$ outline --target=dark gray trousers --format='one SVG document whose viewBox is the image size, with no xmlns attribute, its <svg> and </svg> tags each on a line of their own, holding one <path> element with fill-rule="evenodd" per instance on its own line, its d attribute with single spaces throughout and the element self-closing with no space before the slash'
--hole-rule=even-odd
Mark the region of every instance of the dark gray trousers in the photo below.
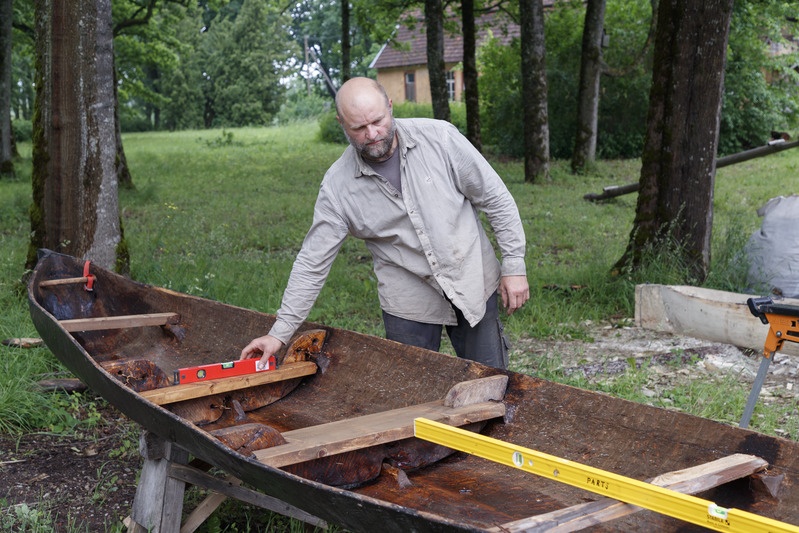
<svg viewBox="0 0 799 533">
<path fill-rule="evenodd" d="M 453 306 L 458 322 L 456 326 L 446 326 L 447 332 L 456 354 L 460 357 L 498 368 L 507 369 L 508 363 L 508 343 L 503 331 L 503 326 L 499 318 L 498 296 L 495 292 L 486 303 L 486 311 L 482 320 L 472 328 L 459 309 Z M 403 343 L 436 351 L 440 349 L 442 330 L 442 324 L 427 324 L 405 319 L 383 312 L 383 317 L 386 333 L 386 338 Z"/>
</svg>

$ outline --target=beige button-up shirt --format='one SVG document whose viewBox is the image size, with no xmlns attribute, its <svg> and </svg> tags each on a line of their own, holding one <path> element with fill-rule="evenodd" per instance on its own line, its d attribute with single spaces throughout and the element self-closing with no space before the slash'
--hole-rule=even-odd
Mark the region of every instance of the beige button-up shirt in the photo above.
<svg viewBox="0 0 799 533">
<path fill-rule="evenodd" d="M 401 172 L 402 194 L 370 168 L 350 145 L 325 174 L 318 195 L 312 224 L 294 264 L 271 335 L 286 343 L 305 319 L 323 286 L 335 258 L 345 238 L 350 235 L 364 240 L 372 255 L 381 307 L 387 313 L 417 322 L 452 325 L 457 322 L 448 298 L 473 326 L 484 316 L 486 300 L 498 289 L 500 275 L 525 275 L 525 237 L 517 206 L 502 180 L 485 159 L 457 129 L 448 122 L 426 119 L 396 119 Z M 494 232 L 502 260 L 501 265 L 479 218 L 479 212 L 484 212 Z"/>
</svg>

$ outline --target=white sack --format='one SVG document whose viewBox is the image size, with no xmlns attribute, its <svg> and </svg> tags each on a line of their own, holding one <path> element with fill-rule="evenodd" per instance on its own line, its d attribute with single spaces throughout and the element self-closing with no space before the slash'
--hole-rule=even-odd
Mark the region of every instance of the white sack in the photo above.
<svg viewBox="0 0 799 533">
<path fill-rule="evenodd" d="M 752 234 L 746 247 L 746 251 L 749 264 L 747 282 L 752 289 L 763 295 L 770 293 L 794 298 L 799 297 L 799 195 L 781 196 L 769 200 L 757 213 L 763 218 L 761 228 Z"/>
</svg>

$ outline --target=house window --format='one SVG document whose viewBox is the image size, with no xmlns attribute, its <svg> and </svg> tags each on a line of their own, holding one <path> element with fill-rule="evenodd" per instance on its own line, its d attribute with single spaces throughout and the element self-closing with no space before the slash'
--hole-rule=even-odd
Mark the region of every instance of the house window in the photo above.
<svg viewBox="0 0 799 533">
<path fill-rule="evenodd" d="M 446 82 L 447 86 L 448 98 L 451 102 L 455 100 L 455 75 L 453 71 L 446 71 Z"/>
<path fill-rule="evenodd" d="M 415 76 L 415 72 L 405 72 L 405 100 L 409 102 L 416 102 Z"/>
</svg>

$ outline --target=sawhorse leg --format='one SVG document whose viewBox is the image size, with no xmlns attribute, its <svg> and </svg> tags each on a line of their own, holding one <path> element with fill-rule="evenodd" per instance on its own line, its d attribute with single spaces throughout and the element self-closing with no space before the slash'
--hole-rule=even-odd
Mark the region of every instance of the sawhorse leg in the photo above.
<svg viewBox="0 0 799 533">
<path fill-rule="evenodd" d="M 760 391 L 767 375 L 772 358 L 776 355 L 772 354 L 771 357 L 763 357 L 760 364 L 753 386 L 749 396 L 740 422 L 739 427 L 744 428 L 748 428 L 755 406 L 758 400 Z"/>
<path fill-rule="evenodd" d="M 327 528 L 326 522 L 278 499 L 240 485 L 240 481 L 231 476 L 221 479 L 188 465 L 188 453 L 172 443 L 144 430 L 140 438 L 140 449 L 144 462 L 128 526 L 128 533 L 190 533 L 196 530 L 227 497 L 232 498 L 286 516 L 296 519 L 323 530 Z M 211 490 L 211 494 L 195 509 L 181 527 L 181 520 L 186 483 Z"/>
<path fill-rule="evenodd" d="M 144 461 L 134 500 L 131 518 L 128 528 L 128 533 L 179 533 L 185 489 L 185 482 L 169 476 L 169 470 L 172 463 L 184 464 L 188 463 L 188 453 L 174 444 L 144 430 L 140 437 L 139 449 Z"/>
</svg>

